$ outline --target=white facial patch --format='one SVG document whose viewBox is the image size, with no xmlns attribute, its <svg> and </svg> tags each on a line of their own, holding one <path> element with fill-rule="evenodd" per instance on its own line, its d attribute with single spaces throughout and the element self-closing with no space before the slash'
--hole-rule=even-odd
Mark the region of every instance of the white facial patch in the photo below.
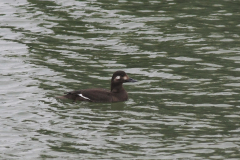
<svg viewBox="0 0 240 160">
<path fill-rule="evenodd" d="M 124 80 L 127 80 L 128 79 L 127 76 L 124 76 Z"/>
<path fill-rule="evenodd" d="M 120 76 L 117 76 L 115 79 L 119 80 L 120 78 Z"/>
<path fill-rule="evenodd" d="M 81 94 L 78 94 L 79 96 L 85 99 L 90 100 L 90 99 L 86 97 Z"/>
</svg>

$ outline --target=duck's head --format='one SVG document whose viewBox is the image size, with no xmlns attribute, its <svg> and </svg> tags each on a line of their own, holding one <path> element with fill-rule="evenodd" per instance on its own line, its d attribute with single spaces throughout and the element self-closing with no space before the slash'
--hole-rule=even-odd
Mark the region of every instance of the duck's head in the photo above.
<svg viewBox="0 0 240 160">
<path fill-rule="evenodd" d="M 117 71 L 113 74 L 111 82 L 116 84 L 130 82 L 137 82 L 137 80 L 135 80 L 129 77 L 128 76 L 124 71 Z"/>
</svg>

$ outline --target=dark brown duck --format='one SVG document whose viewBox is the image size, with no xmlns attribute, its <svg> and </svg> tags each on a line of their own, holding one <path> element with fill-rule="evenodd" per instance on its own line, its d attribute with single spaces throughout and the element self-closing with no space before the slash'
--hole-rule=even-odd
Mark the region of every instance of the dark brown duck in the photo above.
<svg viewBox="0 0 240 160">
<path fill-rule="evenodd" d="M 117 102 L 124 101 L 128 100 L 128 95 L 126 91 L 123 87 L 123 83 L 130 82 L 137 82 L 136 80 L 129 78 L 125 72 L 123 71 L 116 71 L 113 75 L 111 81 L 111 90 L 101 89 L 86 89 L 68 92 L 64 95 L 57 98 L 64 99 L 70 99 L 76 101 L 80 101 L 99 102 Z"/>
</svg>

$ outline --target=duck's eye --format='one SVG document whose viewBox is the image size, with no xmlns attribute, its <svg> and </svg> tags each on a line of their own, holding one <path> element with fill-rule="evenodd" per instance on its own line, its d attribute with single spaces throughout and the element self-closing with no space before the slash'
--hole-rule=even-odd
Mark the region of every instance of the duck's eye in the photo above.
<svg viewBox="0 0 240 160">
<path fill-rule="evenodd" d="M 118 76 L 114 79 L 120 79 L 120 76 Z"/>
</svg>

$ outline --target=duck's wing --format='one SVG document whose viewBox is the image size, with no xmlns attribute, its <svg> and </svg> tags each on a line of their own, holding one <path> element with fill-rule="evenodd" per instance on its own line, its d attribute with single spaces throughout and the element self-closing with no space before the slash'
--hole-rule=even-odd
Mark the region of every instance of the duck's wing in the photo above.
<svg viewBox="0 0 240 160">
<path fill-rule="evenodd" d="M 75 101 L 81 101 L 98 102 L 112 102 L 112 99 L 111 92 L 107 90 L 103 89 L 85 89 L 87 90 L 82 90 L 67 92 L 66 95 L 62 96 L 63 98 L 60 99 L 71 99 Z"/>
</svg>

